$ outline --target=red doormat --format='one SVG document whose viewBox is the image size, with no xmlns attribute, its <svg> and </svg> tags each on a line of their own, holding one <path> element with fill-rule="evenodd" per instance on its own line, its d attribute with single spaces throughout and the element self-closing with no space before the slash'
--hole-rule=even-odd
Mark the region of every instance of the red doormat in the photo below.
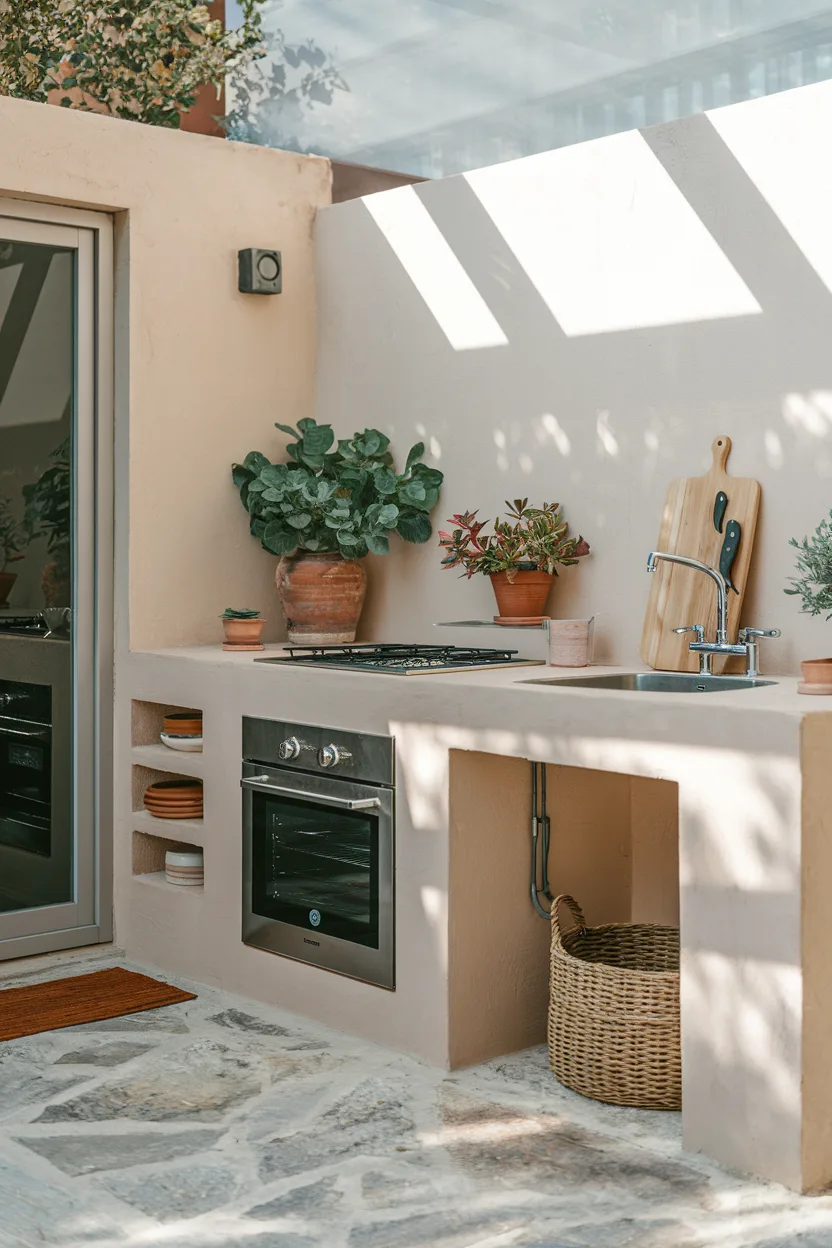
<svg viewBox="0 0 832 1248">
<path fill-rule="evenodd" d="M 24 987 L 13 988 L 0 991 L 0 1042 L 42 1032 L 149 1010 L 194 999 L 196 995 L 143 975 L 119 967 Z"/>
</svg>

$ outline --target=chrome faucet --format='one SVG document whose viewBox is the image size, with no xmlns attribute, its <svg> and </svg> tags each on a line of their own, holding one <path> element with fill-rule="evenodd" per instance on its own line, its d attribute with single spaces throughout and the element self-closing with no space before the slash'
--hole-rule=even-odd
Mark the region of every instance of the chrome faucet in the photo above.
<svg viewBox="0 0 832 1248">
<path fill-rule="evenodd" d="M 715 642 L 705 642 L 704 627 L 701 623 L 674 628 L 674 633 L 694 632 L 696 639 L 690 643 L 689 649 L 699 656 L 699 675 L 711 675 L 713 656 L 743 656 L 746 660 L 746 676 L 751 678 L 759 676 L 759 637 L 780 637 L 780 629 L 769 629 L 743 628 L 739 630 L 737 644 L 728 642 L 727 618 L 728 612 L 728 585 L 722 573 L 700 561 L 686 556 L 662 552 L 651 552 L 648 558 L 647 567 L 648 572 L 656 572 L 660 561 L 664 561 L 683 565 L 706 574 L 717 584 L 717 617 L 716 638 Z"/>
</svg>

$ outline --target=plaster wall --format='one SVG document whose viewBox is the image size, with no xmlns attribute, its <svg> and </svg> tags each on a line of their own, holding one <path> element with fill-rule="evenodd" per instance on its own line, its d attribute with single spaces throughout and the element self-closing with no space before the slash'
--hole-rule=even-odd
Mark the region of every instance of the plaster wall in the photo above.
<svg viewBox="0 0 832 1248">
<path fill-rule="evenodd" d="M 315 328 L 313 229 L 316 207 L 330 201 L 330 164 L 325 160 L 151 127 L 80 112 L 4 98 L 0 100 L 0 194 L 112 212 L 116 220 L 116 546 L 118 645 L 133 648 L 214 639 L 218 615 L 226 605 L 256 605 L 269 615 L 271 635 L 279 635 L 273 560 L 250 538 L 244 514 L 230 482 L 230 463 L 256 447 L 278 454 L 273 421 L 295 421 L 311 411 L 314 386 Z M 245 246 L 272 246 L 284 251 L 284 294 L 273 298 L 240 295 L 236 287 L 236 251 Z"/>
<path fill-rule="evenodd" d="M 593 555 L 557 581 L 549 611 L 560 617 L 598 614 L 598 661 L 636 663 L 649 582 L 643 566 L 657 535 L 668 481 L 708 470 L 712 438 L 723 432 L 734 440 L 729 472 L 762 481 L 763 503 L 744 615 L 746 623 L 783 627 L 782 640 L 764 643 L 763 671 L 795 672 L 800 659 L 829 650 L 825 621 L 802 616 L 782 591 L 794 564 L 788 538 L 810 532 L 828 512 L 832 457 L 832 239 L 826 226 L 832 207 L 832 169 L 826 156 L 832 117 L 832 84 L 819 84 L 709 113 L 327 208 L 318 225 L 319 339 L 318 413 L 342 434 L 373 424 L 389 434 L 401 459 L 418 438 L 447 478 L 436 521 L 469 508 L 491 518 L 508 498 L 560 501 L 571 524 L 591 542 Z M 371 586 L 362 629 L 365 638 L 436 639 L 435 621 L 491 618 L 495 609 L 487 580 L 467 582 L 440 568 L 436 544 L 416 549 L 397 543 L 391 558 L 371 561 Z"/>
</svg>

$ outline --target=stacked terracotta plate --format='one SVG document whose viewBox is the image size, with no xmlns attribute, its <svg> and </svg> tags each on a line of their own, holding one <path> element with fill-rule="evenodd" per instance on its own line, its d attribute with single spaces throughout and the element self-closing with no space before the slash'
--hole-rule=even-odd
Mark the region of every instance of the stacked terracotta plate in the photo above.
<svg viewBox="0 0 832 1248">
<path fill-rule="evenodd" d="M 203 787 L 200 781 L 182 779 L 178 780 L 159 781 L 149 785 L 144 794 L 144 806 L 150 813 L 159 818 L 174 819 L 200 819 L 203 815 Z"/>
</svg>

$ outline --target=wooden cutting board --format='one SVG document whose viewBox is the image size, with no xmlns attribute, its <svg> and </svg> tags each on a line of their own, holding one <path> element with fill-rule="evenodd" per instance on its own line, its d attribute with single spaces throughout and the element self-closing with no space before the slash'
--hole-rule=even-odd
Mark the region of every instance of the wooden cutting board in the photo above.
<svg viewBox="0 0 832 1248">
<path fill-rule="evenodd" d="M 741 524 L 741 538 L 729 577 L 738 592 L 728 591 L 728 639 L 735 642 L 750 564 L 762 488 L 756 480 L 730 477 L 725 469 L 731 448 L 731 439 L 721 434 L 712 443 L 713 464 L 706 476 L 674 480 L 668 488 L 656 550 L 689 556 L 717 569 L 729 520 Z M 715 639 L 717 612 L 717 588 L 714 581 L 701 572 L 661 561 L 652 575 L 642 637 L 641 655 L 644 662 L 657 670 L 698 671 L 698 658 L 688 648 L 695 634 L 674 634 L 675 626 L 704 624 L 706 641 Z M 715 502 L 720 491 L 727 496 L 721 533 L 714 524 Z M 714 658 L 714 672 L 721 671 L 725 661 Z"/>
</svg>

